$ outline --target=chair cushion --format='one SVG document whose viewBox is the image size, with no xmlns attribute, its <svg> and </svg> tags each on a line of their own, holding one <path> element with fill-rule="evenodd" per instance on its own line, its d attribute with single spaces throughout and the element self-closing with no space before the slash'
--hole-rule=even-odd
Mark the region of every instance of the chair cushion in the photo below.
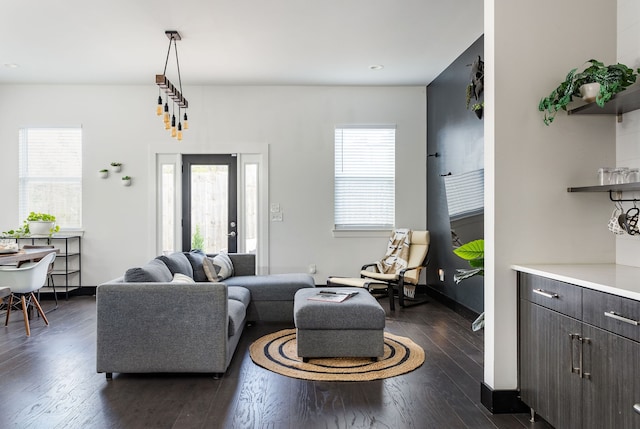
<svg viewBox="0 0 640 429">
<path fill-rule="evenodd" d="M 173 279 L 173 275 L 164 263 L 158 259 L 154 259 L 142 267 L 130 268 L 125 272 L 124 279 L 125 282 L 171 282 Z"/>
<path fill-rule="evenodd" d="M 384 281 L 388 281 L 393 282 L 399 280 L 399 276 L 397 274 L 393 273 L 386 274 L 382 273 L 373 272 L 373 271 L 362 270 L 360 275 L 362 275 L 369 278 Z"/>
<path fill-rule="evenodd" d="M 198 250 L 193 250 L 190 252 L 183 252 L 189 261 L 193 270 L 193 279 L 197 282 L 205 282 L 209 281 L 204 270 L 203 261 L 206 256 L 202 251 Z"/>
<path fill-rule="evenodd" d="M 277 274 L 253 276 L 236 276 L 223 280 L 227 286 L 241 286 L 249 290 L 253 301 L 292 301 L 296 291 L 302 288 L 315 288 L 314 278 L 309 275 L 302 273 L 288 273 L 284 274 Z"/>
<path fill-rule="evenodd" d="M 228 299 L 228 305 L 229 319 L 228 336 L 230 337 L 234 335 L 241 327 L 244 322 L 246 315 L 246 309 L 245 305 L 241 302 L 233 299 Z"/>
<path fill-rule="evenodd" d="M 162 255 L 155 258 L 158 259 L 165 263 L 165 264 L 172 274 L 180 273 L 188 276 L 193 278 L 193 269 L 190 262 L 184 254 L 179 252 L 175 252 L 167 256 Z"/>
<path fill-rule="evenodd" d="M 232 286 L 227 288 L 228 290 L 228 299 L 238 301 L 242 303 L 247 307 L 249 306 L 251 299 L 251 295 L 249 290 L 243 287 Z"/>
<path fill-rule="evenodd" d="M 223 252 L 212 257 L 205 257 L 203 260 L 203 267 L 208 280 L 212 282 L 221 281 L 233 276 L 233 265 L 228 255 Z"/>
</svg>

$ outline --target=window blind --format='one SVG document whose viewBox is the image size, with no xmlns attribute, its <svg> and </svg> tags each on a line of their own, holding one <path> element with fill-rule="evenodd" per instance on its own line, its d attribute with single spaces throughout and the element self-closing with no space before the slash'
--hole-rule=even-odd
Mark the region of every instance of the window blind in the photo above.
<svg viewBox="0 0 640 429">
<path fill-rule="evenodd" d="M 19 222 L 25 219 L 31 211 L 53 214 L 59 227 L 67 229 L 79 229 L 82 225 L 82 132 L 81 128 L 25 128 L 19 130 Z"/>
<path fill-rule="evenodd" d="M 445 176 L 444 180 L 448 209 L 451 220 L 455 220 L 483 213 L 484 209 L 484 170 L 480 169 L 456 175 Z"/>
<path fill-rule="evenodd" d="M 335 229 L 392 229 L 395 222 L 395 126 L 347 126 L 335 128 L 334 218 Z"/>
</svg>

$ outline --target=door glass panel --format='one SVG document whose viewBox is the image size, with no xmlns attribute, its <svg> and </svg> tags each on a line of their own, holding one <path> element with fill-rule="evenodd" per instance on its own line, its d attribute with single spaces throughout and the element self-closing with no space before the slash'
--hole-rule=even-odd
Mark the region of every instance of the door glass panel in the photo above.
<svg viewBox="0 0 640 429">
<path fill-rule="evenodd" d="M 244 206 L 245 210 L 245 247 L 244 252 L 256 254 L 257 242 L 258 216 L 258 164 L 245 164 L 245 175 L 244 179 L 245 187 L 245 202 Z"/>
<path fill-rule="evenodd" d="M 161 245 L 163 251 L 175 251 L 175 212 L 176 208 L 175 171 L 175 164 L 162 164 L 161 169 Z"/>
<path fill-rule="evenodd" d="M 227 235 L 228 223 L 229 191 L 229 167 L 225 165 L 191 165 L 191 248 L 200 249 L 207 253 L 215 253 L 228 250 L 228 239 Z"/>
</svg>

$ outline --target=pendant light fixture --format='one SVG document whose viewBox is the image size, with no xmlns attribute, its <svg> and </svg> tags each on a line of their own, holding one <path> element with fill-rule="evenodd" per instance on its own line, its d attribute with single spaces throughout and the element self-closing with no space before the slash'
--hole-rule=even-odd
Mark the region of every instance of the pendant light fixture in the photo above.
<svg viewBox="0 0 640 429">
<path fill-rule="evenodd" d="M 156 109 L 156 114 L 163 117 L 165 129 L 170 131 L 172 137 L 182 140 L 182 130 L 187 130 L 188 126 L 186 109 L 188 108 L 188 102 L 182 94 L 182 90 L 180 70 L 177 49 L 177 41 L 182 39 L 180 35 L 177 31 L 169 30 L 164 33 L 169 39 L 169 44 L 163 74 L 157 74 L 155 80 L 159 88 L 159 94 Z M 178 88 L 176 88 L 166 76 L 167 69 L 172 43 L 174 47 L 178 79 Z M 171 99 L 172 105 L 172 114 L 169 113 L 169 99 Z M 176 104 L 178 108 L 177 125 L 176 124 L 176 114 L 175 116 Z M 164 106 L 163 104 L 162 90 L 165 94 Z M 181 113 L 184 108 L 183 124 L 181 117 Z"/>
</svg>

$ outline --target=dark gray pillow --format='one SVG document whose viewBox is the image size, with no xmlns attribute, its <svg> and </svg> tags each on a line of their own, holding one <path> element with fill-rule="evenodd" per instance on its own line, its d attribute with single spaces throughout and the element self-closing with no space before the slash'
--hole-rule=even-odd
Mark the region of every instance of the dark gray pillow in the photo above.
<svg viewBox="0 0 640 429">
<path fill-rule="evenodd" d="M 124 281 L 128 282 L 172 282 L 173 276 L 170 271 L 164 263 L 157 259 L 152 260 L 143 267 L 131 268 L 126 271 L 124 277 Z"/>
<path fill-rule="evenodd" d="M 177 273 L 186 275 L 193 278 L 193 269 L 190 262 L 187 258 L 183 253 L 176 252 L 167 256 L 163 255 L 157 257 L 157 259 L 165 263 L 165 264 L 172 274 L 173 275 Z"/>
<path fill-rule="evenodd" d="M 197 282 L 208 282 L 208 279 L 204 270 L 203 265 L 203 259 L 207 256 L 201 251 L 197 250 L 193 250 L 190 252 L 183 252 L 189 261 L 193 270 L 193 279 Z"/>
</svg>

